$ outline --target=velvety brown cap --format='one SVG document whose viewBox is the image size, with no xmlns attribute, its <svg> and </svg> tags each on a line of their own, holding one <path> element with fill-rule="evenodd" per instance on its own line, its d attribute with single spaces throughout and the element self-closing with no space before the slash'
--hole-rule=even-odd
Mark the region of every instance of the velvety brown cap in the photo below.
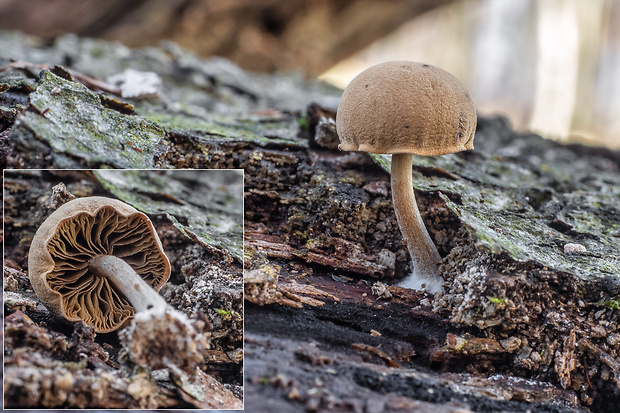
<svg viewBox="0 0 620 413">
<path fill-rule="evenodd" d="M 385 154 L 410 153 L 428 156 L 441 155 L 466 150 L 473 149 L 473 139 L 477 120 L 474 105 L 466 89 L 458 79 L 442 69 L 426 64 L 404 61 L 394 61 L 375 65 L 365 70 L 352 80 L 343 93 L 337 112 L 337 130 L 340 140 L 339 150 L 362 151 Z"/>
<path fill-rule="evenodd" d="M 124 260 L 148 283 L 158 291 L 170 276 L 170 265 L 154 228 L 148 217 L 129 205 L 114 199 L 102 197 L 88 197 L 73 200 L 63 205 L 50 215 L 37 230 L 30 247 L 28 261 L 29 278 L 37 296 L 54 314 L 70 322 L 81 320 L 94 327 L 96 332 L 110 332 L 120 327 L 136 312 L 123 295 L 107 278 L 95 275 L 88 268 L 89 260 L 98 255 L 113 255 Z"/>
</svg>

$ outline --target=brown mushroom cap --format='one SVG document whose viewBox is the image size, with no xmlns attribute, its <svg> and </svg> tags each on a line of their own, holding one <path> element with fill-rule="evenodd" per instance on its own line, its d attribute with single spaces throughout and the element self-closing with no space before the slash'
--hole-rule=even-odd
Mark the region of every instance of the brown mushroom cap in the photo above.
<svg viewBox="0 0 620 413">
<path fill-rule="evenodd" d="M 61 318 L 73 322 L 81 320 L 94 327 L 96 332 L 110 332 L 120 327 L 135 313 L 134 309 L 125 297 L 106 277 L 95 274 L 89 270 L 89 260 L 95 256 L 112 255 L 124 260 L 157 292 L 170 276 L 170 265 L 154 228 L 148 217 L 134 208 L 118 200 L 102 197 L 87 197 L 73 200 L 61 206 L 47 218 L 37 231 L 31 244 L 28 261 L 30 280 L 37 295 L 50 310 Z"/>
<path fill-rule="evenodd" d="M 460 81 L 447 72 L 437 67 L 425 64 L 405 61 L 392 61 L 372 66 L 359 74 L 345 89 L 337 110 L 337 130 L 340 140 L 339 149 L 350 151 L 362 151 L 385 154 L 410 153 L 427 156 L 433 156 L 473 149 L 473 139 L 477 120 L 474 105 L 467 91 Z"/>
</svg>

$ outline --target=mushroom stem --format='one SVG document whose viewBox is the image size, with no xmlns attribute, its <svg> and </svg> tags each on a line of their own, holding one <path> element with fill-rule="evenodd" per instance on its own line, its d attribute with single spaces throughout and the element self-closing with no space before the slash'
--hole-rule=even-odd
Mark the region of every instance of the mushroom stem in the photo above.
<svg viewBox="0 0 620 413">
<path fill-rule="evenodd" d="M 165 309 L 168 305 L 164 299 L 145 281 L 134 271 L 132 267 L 123 260 L 117 257 L 109 255 L 100 255 L 93 258 L 89 261 L 89 266 L 90 270 L 109 279 L 128 300 L 137 312 L 148 310 L 154 308 L 160 308 Z"/>
<path fill-rule="evenodd" d="M 405 240 L 412 259 L 413 267 L 413 275 L 419 283 L 416 287 L 426 284 L 426 290 L 430 292 L 437 292 L 441 290 L 443 281 L 438 270 L 438 264 L 441 258 L 421 218 L 415 199 L 412 182 L 412 172 L 411 167 L 414 155 L 406 153 L 392 154 L 391 173 L 391 180 L 393 203 L 398 223 L 402 234 Z"/>
</svg>

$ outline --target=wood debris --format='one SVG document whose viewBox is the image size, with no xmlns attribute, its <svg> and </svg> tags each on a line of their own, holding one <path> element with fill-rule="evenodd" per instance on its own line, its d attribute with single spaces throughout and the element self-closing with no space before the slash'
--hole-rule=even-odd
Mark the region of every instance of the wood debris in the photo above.
<svg viewBox="0 0 620 413">
<path fill-rule="evenodd" d="M 431 357 L 432 362 L 445 362 L 453 358 L 459 358 L 467 356 L 494 355 L 500 354 L 505 352 L 499 342 L 493 339 L 473 337 L 465 337 L 450 333 L 448 333 L 446 339 L 445 345 L 435 352 Z"/>
<path fill-rule="evenodd" d="M 401 366 L 397 363 L 389 356 L 387 354 L 376 347 L 369 345 L 361 343 L 351 343 L 351 349 L 362 352 L 366 352 L 376 356 L 380 358 L 384 362 L 386 366 L 397 368 Z"/>
</svg>

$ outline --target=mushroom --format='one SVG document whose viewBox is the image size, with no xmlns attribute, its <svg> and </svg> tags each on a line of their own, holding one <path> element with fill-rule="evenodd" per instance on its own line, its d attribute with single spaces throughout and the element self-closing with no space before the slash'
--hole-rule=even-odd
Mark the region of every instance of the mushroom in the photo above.
<svg viewBox="0 0 620 413">
<path fill-rule="evenodd" d="M 336 120 L 341 150 L 370 152 L 380 154 L 392 154 L 391 175 L 393 202 L 400 229 L 405 240 L 413 262 L 413 276 L 417 282 L 411 283 L 416 287 L 426 286 L 427 291 L 436 292 L 441 290 L 443 281 L 439 273 L 438 266 L 441 258 L 421 219 L 413 191 L 411 167 L 414 155 L 433 156 L 473 149 L 473 140 L 477 120 L 474 105 L 465 87 L 453 76 L 440 68 L 426 64 L 404 61 L 394 61 L 375 65 L 361 72 L 345 89 L 338 107 Z"/>
<path fill-rule="evenodd" d="M 72 322 L 82 320 L 93 327 L 96 332 L 111 332 L 124 325 L 136 312 L 152 308 L 165 309 L 169 306 L 157 292 L 170 276 L 170 263 L 163 251 L 162 245 L 149 218 L 134 208 L 120 201 L 104 197 L 87 197 L 70 201 L 60 207 L 47 218 L 36 232 L 31 244 L 28 261 L 29 277 L 36 294 L 51 311 L 62 319 Z"/>
</svg>

